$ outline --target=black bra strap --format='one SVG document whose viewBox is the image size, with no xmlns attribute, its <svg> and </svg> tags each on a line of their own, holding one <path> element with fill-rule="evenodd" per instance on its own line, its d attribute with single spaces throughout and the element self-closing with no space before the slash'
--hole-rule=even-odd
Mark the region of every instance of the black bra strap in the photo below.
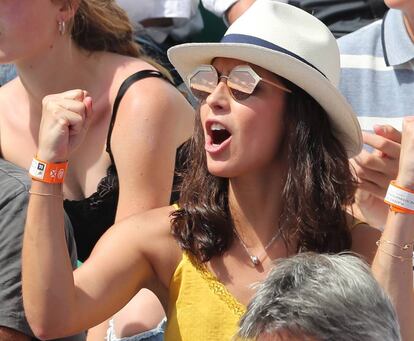
<svg viewBox="0 0 414 341">
<path fill-rule="evenodd" d="M 114 102 L 112 114 L 106 142 L 106 149 L 111 159 L 112 164 L 115 165 L 113 155 L 111 149 L 111 138 L 112 132 L 116 118 L 116 116 L 120 102 L 128 89 L 131 85 L 140 80 L 145 78 L 152 77 L 162 78 L 166 80 L 171 83 L 161 72 L 153 70 L 143 70 L 133 74 L 123 81 L 118 92 Z"/>
</svg>

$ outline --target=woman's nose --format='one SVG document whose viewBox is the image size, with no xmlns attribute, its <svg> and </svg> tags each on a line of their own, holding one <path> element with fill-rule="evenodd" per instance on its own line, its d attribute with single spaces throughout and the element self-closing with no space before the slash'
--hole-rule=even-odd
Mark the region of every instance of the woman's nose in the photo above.
<svg viewBox="0 0 414 341">
<path fill-rule="evenodd" d="M 229 89 L 226 84 L 226 79 L 224 78 L 220 78 L 220 80 L 218 84 L 214 90 L 206 99 L 206 103 L 213 109 L 217 110 L 219 109 L 224 110 L 228 109 L 230 102 L 231 98 L 231 94 Z"/>
</svg>

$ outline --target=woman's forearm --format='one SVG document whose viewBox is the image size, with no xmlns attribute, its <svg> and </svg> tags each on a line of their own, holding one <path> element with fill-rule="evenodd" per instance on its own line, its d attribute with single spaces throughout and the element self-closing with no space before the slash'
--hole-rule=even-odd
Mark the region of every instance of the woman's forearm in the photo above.
<svg viewBox="0 0 414 341">
<path fill-rule="evenodd" d="M 374 275 L 390 297 L 396 310 L 400 325 L 403 340 L 414 340 L 414 326 L 412 322 L 414 318 L 413 272 L 413 264 L 412 260 L 414 235 L 414 215 L 410 214 L 395 213 L 390 211 L 384 231 L 379 243 L 378 249 L 372 267 Z"/>
<path fill-rule="evenodd" d="M 35 334 L 41 338 L 48 338 L 57 331 L 61 334 L 65 325 L 70 325 L 71 307 L 75 294 L 72 269 L 67 247 L 63 219 L 63 204 L 62 185 L 56 184 L 48 184 L 33 180 L 28 210 L 23 244 L 22 261 L 22 282 L 24 305 L 28 320 Z"/>
</svg>

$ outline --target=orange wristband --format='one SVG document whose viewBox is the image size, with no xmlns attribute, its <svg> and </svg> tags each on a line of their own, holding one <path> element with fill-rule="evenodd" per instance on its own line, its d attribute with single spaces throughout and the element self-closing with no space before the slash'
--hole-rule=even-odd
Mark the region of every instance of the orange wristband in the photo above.
<svg viewBox="0 0 414 341">
<path fill-rule="evenodd" d="M 56 163 L 49 163 L 38 159 L 34 156 L 31 166 L 29 170 L 29 174 L 30 174 L 33 180 L 35 180 L 47 183 L 56 184 L 60 184 L 64 182 L 64 179 L 68 165 L 68 162 Z"/>
<path fill-rule="evenodd" d="M 396 184 L 395 180 L 391 181 L 387 191 L 386 197 L 384 198 L 384 202 L 390 206 L 390 210 L 395 212 L 402 213 L 414 214 L 414 191 L 410 189 L 400 186 Z"/>
<path fill-rule="evenodd" d="M 390 210 L 397 213 L 403 213 L 414 214 L 414 210 L 405 209 L 405 208 L 394 205 L 392 205 L 386 202 L 390 207 Z"/>
</svg>

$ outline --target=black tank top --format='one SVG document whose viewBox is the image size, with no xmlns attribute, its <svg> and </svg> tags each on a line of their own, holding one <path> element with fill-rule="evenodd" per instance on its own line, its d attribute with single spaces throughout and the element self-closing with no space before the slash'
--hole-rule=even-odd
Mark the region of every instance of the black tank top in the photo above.
<svg viewBox="0 0 414 341">
<path fill-rule="evenodd" d="M 74 200 L 64 200 L 64 208 L 70 219 L 73 226 L 74 234 L 77 248 L 78 258 L 82 262 L 87 259 L 97 241 L 110 226 L 114 223 L 116 214 L 119 191 L 119 186 L 117 172 L 111 148 L 111 137 L 119 105 L 123 97 L 130 86 L 139 80 L 150 77 L 155 77 L 162 78 L 168 81 L 160 72 L 151 70 L 142 70 L 130 76 L 122 83 L 116 97 L 114 104 L 106 143 L 106 148 L 111 160 L 111 165 L 108 167 L 106 176 L 100 181 L 97 187 L 97 191 L 87 198 L 78 201 Z M 175 190 L 172 195 L 172 201 L 176 200 L 178 195 Z M 179 156 L 176 159 L 176 168 L 179 161 Z M 178 183 L 175 175 L 174 183 Z M 177 150 L 178 154 L 181 147 Z"/>
</svg>

